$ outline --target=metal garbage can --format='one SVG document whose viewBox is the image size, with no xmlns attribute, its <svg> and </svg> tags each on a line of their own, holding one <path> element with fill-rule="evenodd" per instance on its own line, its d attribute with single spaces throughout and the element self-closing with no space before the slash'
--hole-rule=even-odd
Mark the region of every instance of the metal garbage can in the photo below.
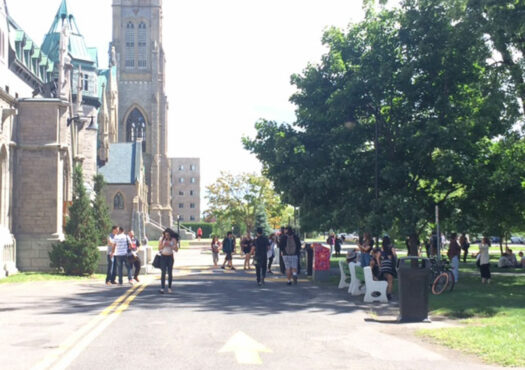
<svg viewBox="0 0 525 370">
<path fill-rule="evenodd" d="M 423 321 L 428 319 L 428 301 L 430 278 L 430 263 L 427 258 L 415 257 L 405 257 L 398 260 L 398 278 L 400 314 L 399 319 L 400 322 L 416 322 Z"/>
</svg>

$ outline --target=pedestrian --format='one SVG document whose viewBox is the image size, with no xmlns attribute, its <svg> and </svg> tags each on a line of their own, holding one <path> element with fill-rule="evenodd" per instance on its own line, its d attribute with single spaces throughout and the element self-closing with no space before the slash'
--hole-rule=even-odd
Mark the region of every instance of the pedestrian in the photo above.
<svg viewBox="0 0 525 370">
<path fill-rule="evenodd" d="M 286 230 L 284 226 L 281 226 L 279 235 L 278 242 L 279 249 L 283 242 L 283 239 L 286 239 Z M 284 275 L 286 271 L 285 264 L 284 266 L 283 256 L 280 250 L 279 255 L 279 267 L 282 275 L 283 274 Z"/>
<path fill-rule="evenodd" d="M 447 254 L 450 260 L 450 264 L 452 269 L 452 273 L 454 277 L 455 283 L 457 283 L 459 278 L 459 259 L 461 252 L 460 246 L 457 241 L 457 235 L 458 234 L 454 233 L 451 235 L 449 247 Z"/>
<path fill-rule="evenodd" d="M 478 251 L 479 259 L 481 280 L 482 284 L 490 283 L 491 279 L 490 266 L 490 257 L 489 253 L 490 243 L 489 238 L 483 237 L 479 247 L 479 253 Z"/>
<path fill-rule="evenodd" d="M 371 256 L 370 254 L 373 248 L 374 244 L 374 242 L 371 236 L 368 232 L 365 232 L 361 241 L 360 241 L 358 246 L 361 253 L 360 255 L 360 259 L 361 267 L 365 267 L 370 265 Z"/>
<path fill-rule="evenodd" d="M 275 248 L 277 244 L 278 246 L 277 240 L 277 236 L 274 232 L 274 234 L 272 234 L 269 240 L 270 240 L 270 249 L 267 254 L 268 260 L 268 268 L 267 273 L 272 274 L 271 267 L 273 261 L 275 257 Z"/>
<path fill-rule="evenodd" d="M 297 235 L 295 235 L 292 228 L 289 225 L 286 230 L 286 234 L 280 239 L 280 252 L 282 256 L 285 267 L 288 280 L 287 284 L 291 286 L 293 278 L 293 284 L 297 284 L 298 253 L 298 250 L 300 250 L 300 240 Z"/>
<path fill-rule="evenodd" d="M 468 237 L 465 233 L 462 233 L 459 239 L 459 243 L 461 248 L 463 251 L 463 262 L 466 263 L 466 261 L 470 244 Z"/>
<path fill-rule="evenodd" d="M 201 227 L 199 227 L 197 231 L 197 237 L 198 241 L 202 241 L 201 240 L 203 233 L 203 232 Z"/>
<path fill-rule="evenodd" d="M 114 254 L 113 250 L 115 246 L 114 238 L 118 231 L 118 226 L 112 226 L 111 232 L 107 238 L 107 268 L 106 281 L 106 285 L 116 284 L 116 267 Z"/>
<path fill-rule="evenodd" d="M 340 235 L 342 236 L 338 237 L 336 236 L 334 240 L 334 245 L 335 255 L 336 257 L 340 257 L 341 255 L 341 251 L 344 238 L 344 236 Z"/>
<path fill-rule="evenodd" d="M 249 233 L 248 233 L 243 237 L 242 238 L 240 244 L 241 250 L 244 255 L 244 267 L 243 265 L 244 270 L 250 270 L 250 259 L 252 255 L 252 241 Z"/>
<path fill-rule="evenodd" d="M 232 256 L 234 249 L 233 238 L 233 234 L 230 230 L 224 239 L 222 243 L 222 249 L 225 254 L 225 258 L 223 264 L 221 267 L 224 270 L 227 263 L 231 270 L 235 270 L 232 263 Z"/>
<path fill-rule="evenodd" d="M 330 233 L 326 241 L 326 242 L 330 247 L 330 255 L 332 255 L 334 251 L 335 240 L 336 238 L 334 232 L 330 232 Z"/>
<path fill-rule="evenodd" d="M 219 255 L 219 251 L 221 244 L 219 241 L 217 236 L 214 236 L 211 243 L 211 248 L 213 259 L 214 267 L 218 267 Z"/>
<path fill-rule="evenodd" d="M 162 234 L 162 236 L 159 241 L 159 250 L 161 254 L 160 266 L 161 270 L 161 286 L 160 293 L 163 294 L 166 292 L 166 286 L 165 281 L 167 272 L 168 278 L 168 285 L 167 292 L 172 293 L 173 268 L 174 262 L 174 253 L 178 251 L 179 247 L 178 245 L 179 239 L 179 235 L 172 230 L 167 227 Z"/>
<path fill-rule="evenodd" d="M 395 265 L 396 265 L 397 254 L 388 235 L 385 235 L 382 240 L 381 261 L 380 267 L 381 275 L 381 280 L 387 281 L 387 296 L 388 300 L 392 300 L 393 281 L 396 275 Z"/>
<path fill-rule="evenodd" d="M 140 282 L 138 277 L 141 267 L 141 261 L 139 257 L 138 253 L 140 249 L 140 244 L 139 240 L 135 236 L 133 230 L 130 230 L 128 234 L 130 241 L 131 245 L 130 246 L 130 250 L 131 254 L 129 256 L 128 262 L 130 266 L 134 269 L 133 277 L 136 282 Z"/>
<path fill-rule="evenodd" d="M 266 274 L 267 266 L 268 253 L 270 249 L 270 243 L 267 237 L 263 235 L 263 230 L 260 226 L 257 231 L 257 237 L 254 242 L 254 261 L 256 269 L 257 284 L 261 287 L 265 282 L 265 278 Z"/>
<path fill-rule="evenodd" d="M 129 247 L 131 243 L 128 237 L 124 232 L 123 228 L 119 226 L 119 231 L 117 235 L 115 235 L 114 240 L 115 245 L 113 251 L 115 262 L 117 266 L 118 280 L 118 284 L 121 285 L 123 284 L 123 266 L 125 265 L 127 269 L 128 274 L 128 278 L 129 284 L 133 284 L 131 272 L 131 269 L 128 262 L 128 253 Z"/>
</svg>

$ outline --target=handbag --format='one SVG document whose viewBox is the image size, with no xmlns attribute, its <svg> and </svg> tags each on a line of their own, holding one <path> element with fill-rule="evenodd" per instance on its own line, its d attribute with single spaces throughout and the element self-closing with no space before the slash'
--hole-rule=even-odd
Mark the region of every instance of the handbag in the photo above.
<svg viewBox="0 0 525 370">
<path fill-rule="evenodd" d="M 160 264 L 161 256 L 159 253 L 157 253 L 154 258 L 152 264 L 153 267 L 156 268 L 160 268 Z"/>
</svg>

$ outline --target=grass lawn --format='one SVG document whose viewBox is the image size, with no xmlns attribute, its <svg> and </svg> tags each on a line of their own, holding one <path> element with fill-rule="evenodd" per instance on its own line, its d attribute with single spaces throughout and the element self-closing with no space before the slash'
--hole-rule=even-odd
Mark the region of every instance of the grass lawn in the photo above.
<svg viewBox="0 0 525 370">
<path fill-rule="evenodd" d="M 62 274 L 50 273 L 25 272 L 12 275 L 0 280 L 0 284 L 15 283 L 20 283 L 40 281 L 70 281 L 75 280 L 80 281 L 97 280 L 101 280 L 105 278 L 105 274 L 94 274 L 90 276 L 69 276 Z"/>
<path fill-rule="evenodd" d="M 418 334 L 432 338 L 439 343 L 449 347 L 477 355 L 487 362 L 507 366 L 525 366 L 525 297 L 525 276 L 493 276 L 492 284 L 482 285 L 478 274 L 467 274 L 463 273 L 453 292 L 437 296 L 430 295 L 430 306 L 432 315 L 443 315 L 453 319 L 459 319 L 462 326 L 453 328 L 431 329 L 420 330 Z M 462 271 L 466 272 L 467 268 L 462 267 Z"/>
</svg>

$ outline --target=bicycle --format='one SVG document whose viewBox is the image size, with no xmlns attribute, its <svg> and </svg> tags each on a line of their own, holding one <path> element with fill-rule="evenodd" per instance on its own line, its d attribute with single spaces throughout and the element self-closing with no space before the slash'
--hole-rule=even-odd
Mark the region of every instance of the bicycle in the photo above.
<svg viewBox="0 0 525 370">
<path fill-rule="evenodd" d="M 432 274 L 431 285 L 431 290 L 434 295 L 438 295 L 441 294 L 448 289 L 451 291 L 453 290 L 455 284 L 455 280 L 453 275 L 449 268 L 448 261 L 443 259 L 439 260 L 435 258 L 430 258 L 430 269 Z"/>
</svg>

